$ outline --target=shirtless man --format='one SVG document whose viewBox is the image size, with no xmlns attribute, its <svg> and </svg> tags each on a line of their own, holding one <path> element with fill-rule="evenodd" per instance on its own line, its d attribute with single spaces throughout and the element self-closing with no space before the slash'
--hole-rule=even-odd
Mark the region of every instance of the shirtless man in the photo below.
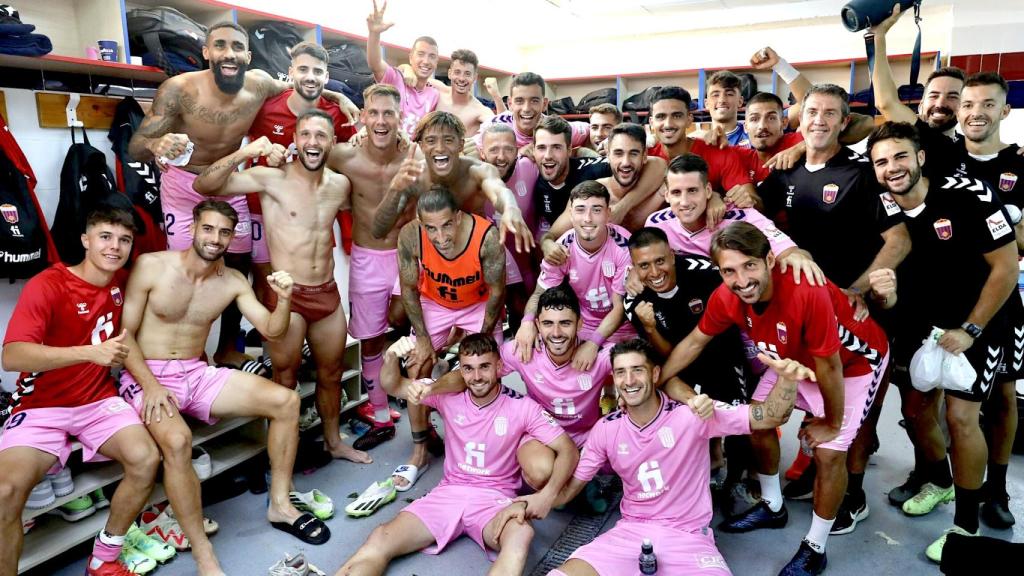
<svg viewBox="0 0 1024 576">
<path fill-rule="evenodd" d="M 267 164 L 276 165 L 285 152 L 283 148 L 262 138 L 208 167 L 194 182 L 196 191 L 209 195 L 234 195 L 250 192 L 259 192 L 268 233 L 267 237 L 273 268 L 296 270 L 296 283 L 288 331 L 280 341 L 267 343 L 279 383 L 289 388 L 296 388 L 303 340 L 308 339 L 317 369 L 316 404 L 323 423 L 325 447 L 333 456 L 364 464 L 373 461 L 368 455 L 343 444 L 339 434 L 340 416 L 342 361 L 347 335 L 346 319 L 335 280 L 332 239 L 333 223 L 339 210 L 348 209 L 350 185 L 347 178 L 326 168 L 327 157 L 335 143 L 333 118 L 321 110 L 310 110 L 299 116 L 296 122 L 294 140 L 298 153 L 297 159 L 281 169 L 259 166 L 237 173 L 237 167 L 261 156 L 269 156 Z M 276 307 L 275 297 L 267 305 Z"/>
<path fill-rule="evenodd" d="M 276 527 L 292 533 L 310 543 L 325 543 L 330 533 L 324 524 L 310 515 L 302 516 L 289 502 L 289 487 L 296 449 L 299 400 L 296 394 L 254 374 L 226 368 L 213 368 L 201 359 L 211 326 L 229 303 L 236 302 L 245 317 L 270 340 L 283 336 L 288 327 L 292 278 L 285 272 L 276 272 L 267 281 L 285 304 L 275 313 L 270 313 L 256 299 L 246 277 L 225 265 L 222 257 L 233 236 L 238 215 L 225 201 L 205 200 L 193 208 L 193 245 L 186 250 L 151 253 L 139 256 L 128 284 L 123 318 L 129 350 L 120 384 L 120 395 L 138 411 L 164 455 L 164 483 L 178 522 L 189 539 L 199 574 L 223 574 L 203 527 L 199 482 L 191 463 L 192 433 L 179 412 L 211 424 L 221 418 L 256 416 L 269 418 L 268 443 L 272 477 L 267 518 Z"/>
<path fill-rule="evenodd" d="M 261 70 L 245 71 L 252 57 L 248 47 L 248 34 L 244 28 L 231 22 L 222 22 L 210 27 L 203 50 L 204 58 L 210 62 L 210 69 L 176 75 L 162 83 L 150 109 L 129 143 L 129 154 L 138 161 L 160 160 L 168 168 L 161 180 L 161 198 L 169 249 L 181 251 L 191 244 L 191 209 L 204 198 L 192 190 L 192 179 L 209 164 L 237 150 L 265 100 L 292 86 L 286 83 L 277 81 Z M 230 266 L 246 271 L 251 250 L 250 215 L 244 195 L 230 201 L 239 215 L 239 225 L 226 257 Z M 220 339 L 214 361 L 240 364 L 243 360 L 233 348 L 238 332 L 238 310 L 229 306 L 229 317 L 222 321 Z M 358 111 L 346 97 L 331 93 L 338 100 L 350 118 Z"/>
<path fill-rule="evenodd" d="M 353 215 L 353 241 L 349 272 L 349 333 L 360 341 L 362 380 L 369 397 L 368 405 L 374 426 L 353 444 L 358 450 L 368 450 L 394 437 L 393 414 L 389 407 L 387 394 L 379 384 L 386 333 L 389 326 L 389 301 L 398 276 L 397 242 L 399 228 L 413 217 L 410 209 L 401 215 L 393 228 L 382 237 L 373 236 L 371 229 L 377 209 L 407 155 L 400 150 L 401 112 L 401 93 L 391 85 L 377 83 L 364 90 L 364 106 L 359 119 L 366 128 L 366 138 L 358 147 L 340 143 L 333 148 L 328 159 L 328 167 L 335 172 L 343 173 L 351 183 L 351 203 Z"/>
<path fill-rule="evenodd" d="M 452 85 L 448 90 L 439 88 L 440 98 L 436 110 L 450 112 L 458 117 L 465 126 L 467 139 L 471 138 L 479 132 L 481 125 L 495 115 L 491 109 L 483 105 L 473 94 L 473 89 L 477 81 L 479 61 L 475 53 L 466 49 L 460 49 L 453 52 L 451 56 L 451 64 L 447 73 Z M 498 95 L 496 104 L 501 101 L 493 80 L 488 78 L 493 82 L 487 85 L 489 92 L 493 88 L 492 96 Z"/>
</svg>

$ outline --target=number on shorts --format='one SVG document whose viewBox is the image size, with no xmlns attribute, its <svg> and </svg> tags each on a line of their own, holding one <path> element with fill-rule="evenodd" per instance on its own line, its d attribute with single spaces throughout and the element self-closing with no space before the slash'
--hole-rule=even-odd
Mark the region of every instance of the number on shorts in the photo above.
<svg viewBox="0 0 1024 576">
<path fill-rule="evenodd" d="M 168 236 L 173 236 L 174 234 L 172 230 L 176 220 L 175 215 L 171 213 L 165 213 L 165 234 Z"/>
<path fill-rule="evenodd" d="M 251 232 L 253 241 L 262 241 L 262 223 L 255 221 L 251 221 Z"/>
<path fill-rule="evenodd" d="M 20 425 L 24 420 L 27 415 L 25 412 L 21 412 L 12 416 L 5 429 L 12 429 Z"/>
</svg>

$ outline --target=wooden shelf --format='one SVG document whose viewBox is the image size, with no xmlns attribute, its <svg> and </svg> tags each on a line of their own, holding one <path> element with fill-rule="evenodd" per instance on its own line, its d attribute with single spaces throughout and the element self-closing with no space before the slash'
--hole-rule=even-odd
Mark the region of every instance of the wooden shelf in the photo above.
<svg viewBox="0 0 1024 576">
<path fill-rule="evenodd" d="M 108 62 L 75 57 L 49 54 L 44 56 L 36 57 L 31 57 L 8 55 L 0 55 L 0 67 L 83 74 L 141 80 L 153 82 L 160 82 L 167 78 L 163 70 L 155 67 L 127 64 L 119 62 Z"/>
</svg>

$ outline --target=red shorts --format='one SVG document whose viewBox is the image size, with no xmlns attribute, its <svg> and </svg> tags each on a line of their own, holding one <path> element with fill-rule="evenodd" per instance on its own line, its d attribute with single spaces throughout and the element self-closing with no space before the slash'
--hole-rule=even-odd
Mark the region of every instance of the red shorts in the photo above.
<svg viewBox="0 0 1024 576">
<path fill-rule="evenodd" d="M 294 284 L 291 300 L 291 312 L 299 314 L 310 324 L 314 323 L 332 314 L 340 306 L 341 300 L 339 289 L 335 280 L 331 280 L 318 286 L 310 286 L 298 284 Z M 267 308 L 272 311 L 277 308 L 277 294 L 271 289 L 267 298 Z"/>
</svg>

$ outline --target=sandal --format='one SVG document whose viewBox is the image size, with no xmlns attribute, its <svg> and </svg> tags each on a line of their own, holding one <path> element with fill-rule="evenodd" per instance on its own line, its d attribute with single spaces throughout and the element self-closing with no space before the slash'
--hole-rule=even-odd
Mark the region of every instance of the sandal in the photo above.
<svg viewBox="0 0 1024 576">
<path fill-rule="evenodd" d="M 354 501 L 348 505 L 345 509 L 346 514 L 353 517 L 363 517 L 371 515 L 381 507 L 395 500 L 397 496 L 397 491 L 392 478 L 388 478 L 387 480 L 373 483 Z"/>
<path fill-rule="evenodd" d="M 399 492 L 404 492 L 410 490 L 416 482 L 429 468 L 429 463 L 421 468 L 410 464 L 404 464 L 397 467 L 392 474 L 392 476 L 397 476 L 404 479 L 409 483 L 404 486 L 394 485 L 395 490 Z"/>
<path fill-rule="evenodd" d="M 304 513 L 292 523 L 282 522 L 271 522 L 271 526 L 277 529 L 290 534 L 309 544 L 318 545 L 326 543 L 329 539 L 331 534 L 328 527 L 320 520 L 311 514 Z"/>
<path fill-rule="evenodd" d="M 290 502 L 295 508 L 301 512 L 309 512 L 316 516 L 319 520 L 326 520 L 332 517 L 334 513 L 334 504 L 332 499 L 317 489 L 306 492 L 291 491 L 289 494 Z"/>
</svg>

